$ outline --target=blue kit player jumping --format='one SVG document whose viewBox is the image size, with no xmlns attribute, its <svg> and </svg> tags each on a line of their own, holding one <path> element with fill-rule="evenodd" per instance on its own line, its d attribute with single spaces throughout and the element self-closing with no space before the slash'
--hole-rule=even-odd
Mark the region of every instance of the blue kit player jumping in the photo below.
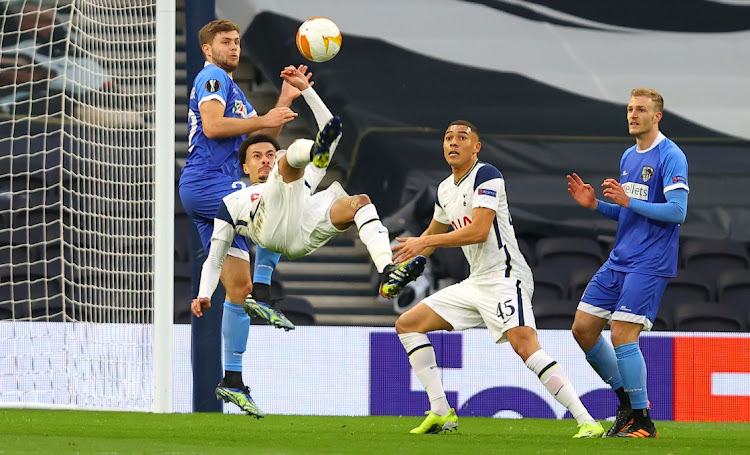
<svg viewBox="0 0 750 455">
<path fill-rule="evenodd" d="M 636 138 L 636 144 L 625 151 L 620 162 L 620 180 L 608 178 L 602 183 L 603 195 L 615 203 L 610 203 L 596 199 L 595 190 L 575 173 L 567 176 L 568 191 L 579 204 L 618 222 L 615 245 L 607 261 L 593 276 L 580 301 L 572 329 L 573 334 L 589 362 L 602 379 L 614 389 L 620 402 L 614 424 L 606 436 L 641 438 L 659 436 L 650 416 L 647 389 L 646 364 L 638 343 L 639 332 L 651 329 L 664 291 L 670 278 L 676 276 L 680 225 L 686 218 L 689 187 L 687 159 L 681 149 L 659 131 L 659 122 L 663 117 L 663 97 L 653 89 L 639 88 L 633 90 L 627 108 L 628 132 Z M 611 323 L 612 346 L 599 335 L 607 323 Z"/>
<path fill-rule="evenodd" d="M 206 61 L 204 68 L 195 78 L 190 96 L 188 117 L 189 135 L 189 154 L 180 179 L 179 190 L 183 205 L 198 229 L 204 249 L 208 254 L 214 217 L 223 197 L 246 186 L 241 180 L 242 171 L 238 158 L 238 148 L 248 133 L 262 131 L 276 138 L 282 125 L 298 116 L 289 107 L 294 99 L 300 96 L 299 90 L 287 84 L 283 83 L 277 106 L 261 117 L 232 78 L 232 73 L 239 66 L 240 44 L 239 28 L 228 20 L 215 20 L 204 26 L 199 33 L 199 39 Z M 289 330 L 295 327 L 283 314 L 264 302 L 270 302 L 270 274 L 281 256 L 258 248 L 256 252 L 255 274 L 256 290 L 251 279 L 248 244 L 241 235 L 233 239 L 228 257 L 221 271 L 221 281 L 227 291 L 222 319 L 225 377 L 216 389 L 217 398 L 234 403 L 249 414 L 259 418 L 264 415 L 255 404 L 242 380 L 242 356 L 246 347 L 250 321 L 250 316 L 262 317 L 277 327 Z M 253 302 L 253 306 L 244 306 L 246 298 Z M 308 67 L 300 66 L 301 73 L 306 73 Z M 248 296 L 254 291 L 255 301 Z"/>
<path fill-rule="evenodd" d="M 192 303 L 192 312 L 199 318 L 210 305 L 210 299 L 219 281 L 223 263 L 227 260 L 232 239 L 241 234 L 268 250 L 283 254 L 292 259 L 306 256 L 326 244 L 331 238 L 356 225 L 360 239 L 367 248 L 375 266 L 381 274 L 380 294 L 387 298 L 394 298 L 407 283 L 413 281 L 424 271 L 425 259 L 422 255 L 396 265 L 392 260 L 388 231 L 382 224 L 376 209 L 366 194 L 348 195 L 337 181 L 324 190 L 315 192 L 325 174 L 341 136 L 342 125 L 339 117 L 334 117 L 297 67 L 289 66 L 282 71 L 281 76 L 286 82 L 298 88 L 314 115 L 319 129 L 316 140 L 298 139 L 285 150 L 278 150 L 278 144 L 269 137 L 254 134 L 240 145 L 240 155 L 245 157 L 243 167 L 251 177 L 262 171 L 268 176 L 265 182 L 254 184 L 226 196 L 216 212 L 210 250 L 202 269 L 200 288 L 197 297 Z"/>
</svg>

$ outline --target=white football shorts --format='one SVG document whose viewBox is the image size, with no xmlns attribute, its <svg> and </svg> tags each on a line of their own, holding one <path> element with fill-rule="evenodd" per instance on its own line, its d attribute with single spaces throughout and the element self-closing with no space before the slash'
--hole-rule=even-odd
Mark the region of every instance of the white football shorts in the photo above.
<svg viewBox="0 0 750 455">
<path fill-rule="evenodd" d="M 422 301 L 445 320 L 453 326 L 454 330 L 460 331 L 479 326 L 484 323 L 492 335 L 496 343 L 507 342 L 506 330 L 520 326 L 528 326 L 536 329 L 535 320 L 532 308 L 531 298 L 518 280 L 509 278 L 500 278 L 490 283 L 469 279 L 439 290 Z"/>
<path fill-rule="evenodd" d="M 304 178 L 286 184 L 278 171 L 278 166 L 274 166 L 259 200 L 253 223 L 258 245 L 270 250 L 281 253 L 293 259 L 308 255 L 325 244 L 333 237 L 342 232 L 330 222 L 330 208 L 338 198 L 348 196 L 338 182 L 332 183 L 328 188 L 313 195 L 309 194 L 310 190 L 305 186 Z"/>
</svg>

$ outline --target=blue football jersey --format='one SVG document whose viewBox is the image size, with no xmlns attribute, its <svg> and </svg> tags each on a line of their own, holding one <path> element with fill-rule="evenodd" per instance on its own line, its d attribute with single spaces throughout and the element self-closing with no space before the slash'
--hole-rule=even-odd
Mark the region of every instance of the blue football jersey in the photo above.
<svg viewBox="0 0 750 455">
<path fill-rule="evenodd" d="M 226 71 L 212 64 L 207 64 L 195 78 L 190 96 L 188 116 L 189 138 L 188 158 L 182 172 L 181 181 L 203 180 L 211 177 L 212 174 L 219 173 L 241 180 L 242 172 L 238 157 L 238 150 L 241 143 L 245 139 L 245 135 L 225 138 L 208 138 L 204 135 L 199 107 L 202 102 L 215 99 L 221 102 L 225 108 L 224 117 L 247 118 L 256 116 L 257 113 L 244 94 Z"/>
<path fill-rule="evenodd" d="M 606 265 L 615 270 L 626 272 L 635 272 L 668 277 L 675 276 L 678 264 L 679 224 L 657 221 L 638 214 L 628 209 L 620 209 L 615 246 L 609 257 Z M 666 203 L 665 193 L 678 188 L 689 191 L 687 160 L 682 150 L 673 142 L 660 133 L 652 147 L 644 151 L 638 150 L 635 145 L 624 152 L 620 165 L 620 183 L 629 197 L 652 203 Z"/>
</svg>

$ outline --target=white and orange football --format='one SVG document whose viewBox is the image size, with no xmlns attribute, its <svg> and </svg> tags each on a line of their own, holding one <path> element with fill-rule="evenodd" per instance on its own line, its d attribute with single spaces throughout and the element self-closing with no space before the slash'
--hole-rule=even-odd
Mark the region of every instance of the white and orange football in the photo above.
<svg viewBox="0 0 750 455">
<path fill-rule="evenodd" d="M 313 17 L 302 23 L 297 32 L 296 39 L 297 48 L 304 57 L 313 62 L 324 62 L 330 60 L 336 56 L 341 48 L 342 38 L 340 31 L 336 24 L 328 18 L 322 17 Z"/>
</svg>

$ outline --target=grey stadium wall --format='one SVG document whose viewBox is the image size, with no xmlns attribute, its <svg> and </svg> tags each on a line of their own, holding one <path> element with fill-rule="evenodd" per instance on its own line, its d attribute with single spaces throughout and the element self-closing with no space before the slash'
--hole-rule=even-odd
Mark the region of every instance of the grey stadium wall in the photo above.
<svg viewBox="0 0 750 455">
<path fill-rule="evenodd" d="M 328 16 L 338 24 L 344 36 L 341 53 L 332 61 L 311 65 L 319 94 L 344 122 L 344 137 L 334 160 L 347 170 L 347 191 L 369 193 L 383 216 L 392 214 L 423 187 L 436 184 L 449 173 L 441 152 L 442 131 L 450 121 L 461 118 L 474 122 L 483 136 L 481 159 L 497 166 L 506 178 L 512 215 L 518 232 L 544 235 L 574 233 L 614 234 L 615 224 L 578 208 L 566 192 L 565 175 L 576 171 L 596 187 L 603 178 L 617 175 L 620 156 L 633 142 L 626 131 L 625 106 L 631 88 L 649 85 L 664 94 L 666 107 L 660 129 L 683 148 L 689 160 L 691 193 L 688 214 L 682 235 L 750 241 L 750 106 L 740 100 L 750 99 L 750 85 L 745 83 L 750 50 L 740 44 L 750 39 L 750 6 L 707 1 L 636 2 L 625 7 L 607 5 L 580 7 L 576 1 L 507 1 L 321 2 L 245 0 L 241 1 L 217 0 L 217 17 L 242 18 L 244 50 L 273 83 L 279 85 L 278 73 L 285 65 L 303 63 L 294 43 L 297 26 L 310 16 Z M 314 120 L 303 104 L 294 104 L 313 130 Z"/>
</svg>

